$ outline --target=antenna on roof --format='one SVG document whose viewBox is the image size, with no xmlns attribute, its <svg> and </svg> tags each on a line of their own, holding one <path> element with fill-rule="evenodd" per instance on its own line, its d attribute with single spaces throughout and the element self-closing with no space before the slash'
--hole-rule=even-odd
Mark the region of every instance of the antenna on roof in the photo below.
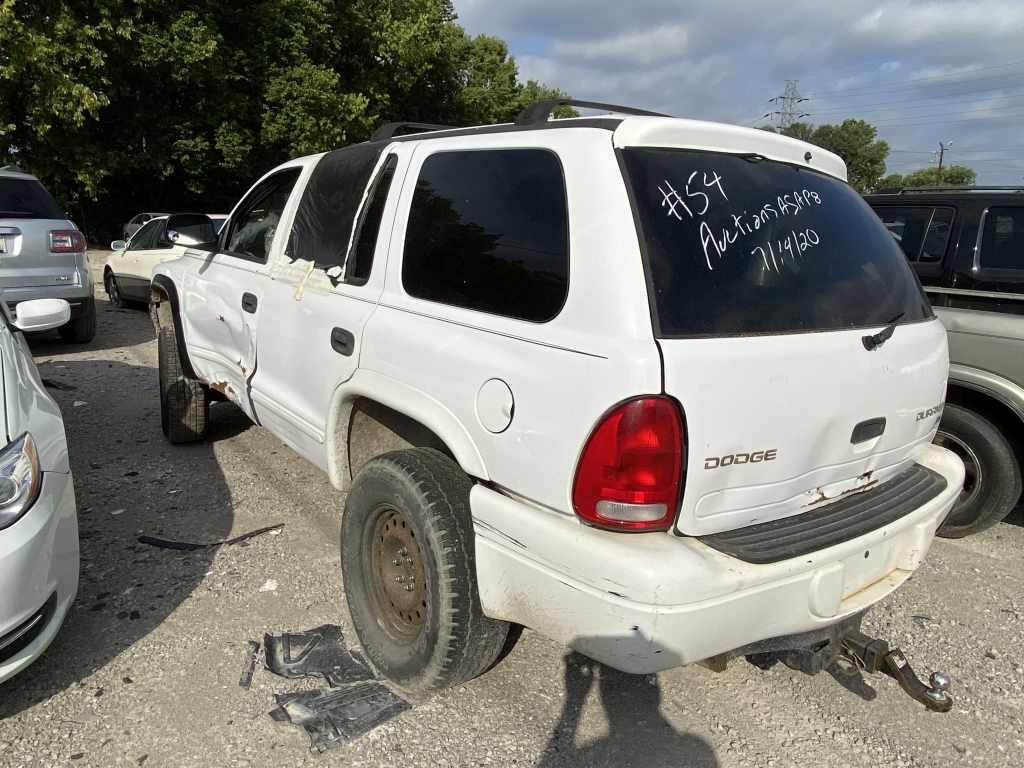
<svg viewBox="0 0 1024 768">
<path fill-rule="evenodd" d="M 671 117 L 666 114 L 625 106 L 566 98 L 551 98 L 537 101 L 524 108 L 515 119 L 515 125 L 533 125 L 547 121 L 556 108 L 563 106 L 598 109 L 620 114 L 665 117 Z"/>
</svg>

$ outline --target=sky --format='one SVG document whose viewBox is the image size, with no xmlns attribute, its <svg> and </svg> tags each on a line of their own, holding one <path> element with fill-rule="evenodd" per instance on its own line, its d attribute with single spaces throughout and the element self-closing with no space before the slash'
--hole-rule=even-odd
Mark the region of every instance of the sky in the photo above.
<svg viewBox="0 0 1024 768">
<path fill-rule="evenodd" d="M 785 2 L 649 0 L 453 0 L 461 24 L 472 34 L 490 33 L 506 40 L 523 79 L 536 79 L 578 98 L 636 106 L 686 117 L 757 126 L 767 123 L 766 114 L 779 108 L 768 100 L 784 92 L 787 80 L 797 80 L 805 122 L 831 124 L 852 116 L 870 121 L 890 145 L 889 172 L 904 172 L 934 164 L 939 141 L 951 145 L 943 163 L 968 165 L 976 170 L 981 184 L 1024 184 L 1024 0 L 789 0 Z"/>
</svg>

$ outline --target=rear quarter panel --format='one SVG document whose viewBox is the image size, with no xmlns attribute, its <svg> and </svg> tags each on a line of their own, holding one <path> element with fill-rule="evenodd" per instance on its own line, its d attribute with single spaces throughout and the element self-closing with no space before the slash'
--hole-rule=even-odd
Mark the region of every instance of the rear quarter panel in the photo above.
<svg viewBox="0 0 1024 768">
<path fill-rule="evenodd" d="M 459 423 L 474 443 L 483 466 L 481 473 L 495 484 L 554 509 L 571 514 L 571 490 L 576 462 L 589 433 L 605 411 L 627 397 L 661 392 L 661 365 L 652 332 L 638 242 L 627 195 L 607 131 L 583 129 L 431 140 L 418 145 L 401 194 L 381 302 L 366 328 L 360 367 L 413 387 L 421 398 Z M 547 323 L 536 324 L 409 297 L 402 285 L 402 257 L 409 209 L 422 161 L 433 152 L 483 148 L 539 147 L 556 152 L 564 169 L 569 216 L 570 270 L 568 297 L 559 315 Z M 477 394 L 490 379 L 501 379 L 513 393 L 514 407 L 511 426 L 496 435 L 482 426 Z"/>
</svg>

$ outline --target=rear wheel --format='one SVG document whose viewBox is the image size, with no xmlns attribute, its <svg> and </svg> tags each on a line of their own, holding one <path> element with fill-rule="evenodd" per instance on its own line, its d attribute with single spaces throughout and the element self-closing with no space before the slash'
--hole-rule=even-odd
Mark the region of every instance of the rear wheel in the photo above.
<svg viewBox="0 0 1024 768">
<path fill-rule="evenodd" d="M 95 299 L 90 296 L 83 304 L 82 310 L 78 317 L 73 319 L 58 329 L 60 336 L 66 341 L 74 343 L 87 343 L 95 337 L 97 324 Z"/>
<path fill-rule="evenodd" d="M 345 593 L 357 634 L 367 654 L 379 672 L 401 688 L 418 693 L 456 685 L 483 673 L 499 656 L 510 629 L 506 622 L 490 619 L 482 614 L 477 585 L 472 524 L 469 507 L 470 479 L 449 458 L 432 449 L 418 448 L 388 453 L 367 463 L 356 477 L 346 502 L 342 526 L 341 557 Z"/>
<path fill-rule="evenodd" d="M 965 471 L 964 487 L 953 509 L 938 531 L 938 535 L 949 538 L 958 538 L 980 532 L 1003 520 L 1013 509 L 1022 494 L 1022 482 L 1020 468 L 1013 448 L 1000 431 L 989 421 L 973 411 L 960 406 L 946 404 L 935 442 L 957 454 L 964 461 Z"/>
<path fill-rule="evenodd" d="M 187 378 L 182 371 L 177 343 L 173 328 L 160 327 L 158 331 L 158 353 L 161 423 L 164 436 L 173 444 L 195 442 L 205 438 L 209 416 L 209 400 L 208 391 L 200 382 Z"/>
</svg>

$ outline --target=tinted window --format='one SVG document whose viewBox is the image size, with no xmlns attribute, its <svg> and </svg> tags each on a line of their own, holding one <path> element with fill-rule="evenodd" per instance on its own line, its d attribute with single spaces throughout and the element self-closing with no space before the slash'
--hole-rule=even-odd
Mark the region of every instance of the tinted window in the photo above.
<svg viewBox="0 0 1024 768">
<path fill-rule="evenodd" d="M 348 260 L 346 281 L 358 284 L 366 283 L 370 274 L 378 235 L 385 205 L 397 164 L 397 156 L 391 155 L 387 159 L 376 180 L 358 226 L 354 246 Z"/>
<path fill-rule="evenodd" d="M 953 210 L 949 208 L 936 208 L 925 206 L 904 207 L 880 206 L 874 209 L 886 228 L 909 260 L 924 262 L 936 262 L 942 259 L 947 245 L 953 218 Z"/>
<path fill-rule="evenodd" d="M 544 150 L 520 149 L 448 152 L 432 155 L 423 163 L 411 207 L 404 247 L 403 284 L 410 296 L 537 322 L 549 320 L 557 314 L 566 299 L 569 273 L 568 226 L 565 186 L 560 163 L 554 154 Z"/>
<path fill-rule="evenodd" d="M 980 264 L 983 269 L 1016 270 L 1024 270 L 1024 208 L 1002 207 L 992 207 L 986 214 L 980 252 Z"/>
<path fill-rule="evenodd" d="M 623 152 L 640 219 L 657 323 L 662 336 L 735 335 L 813 331 L 865 327 L 922 320 L 931 316 L 931 309 L 901 249 L 868 205 L 846 183 L 805 168 L 760 159 L 706 152 L 632 148 Z"/>
<path fill-rule="evenodd" d="M 64 213 L 42 185 L 37 180 L 6 177 L 0 177 L 0 217 L 9 218 L 65 219 Z"/>
<path fill-rule="evenodd" d="M 951 231 L 954 215 L 953 209 L 947 208 L 937 208 L 933 212 L 921 252 L 918 258 L 919 262 L 940 262 L 945 254 Z"/>
<path fill-rule="evenodd" d="M 165 220 L 151 220 L 138 229 L 131 239 L 128 250 L 132 251 L 141 250 L 146 250 L 156 248 L 158 239 Z"/>
<path fill-rule="evenodd" d="M 224 241 L 226 250 L 232 254 L 261 262 L 265 261 L 289 196 L 302 169 L 295 168 L 283 171 L 264 180 L 245 199 L 230 220 Z"/>
</svg>

